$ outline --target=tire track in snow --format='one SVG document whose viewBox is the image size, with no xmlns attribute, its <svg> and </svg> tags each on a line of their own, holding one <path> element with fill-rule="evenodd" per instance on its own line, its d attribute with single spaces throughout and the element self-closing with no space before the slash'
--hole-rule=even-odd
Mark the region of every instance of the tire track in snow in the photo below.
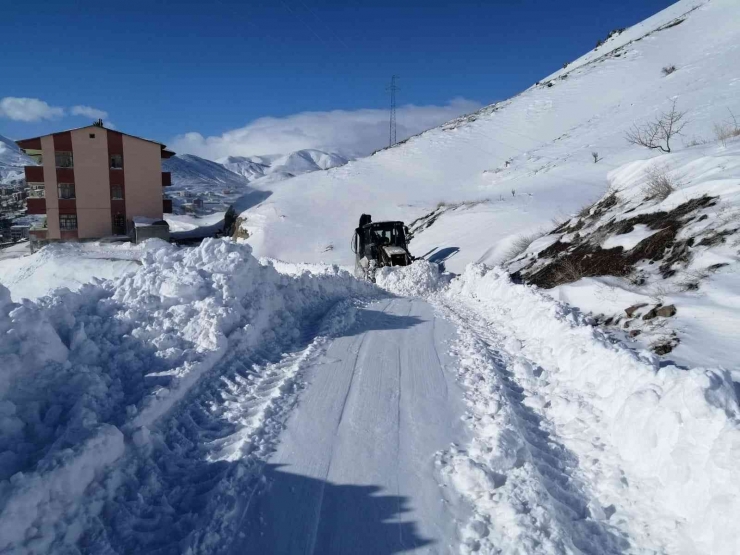
<svg viewBox="0 0 740 555">
<path fill-rule="evenodd" d="M 352 308 L 348 302 L 338 302 L 332 310 L 305 324 L 300 337 L 286 344 L 273 343 L 254 350 L 243 347 L 237 342 L 226 357 L 152 433 L 152 441 L 131 451 L 109 478 L 107 487 L 113 487 L 114 491 L 103 512 L 103 518 L 90 524 L 80 541 L 89 553 L 127 553 L 141 551 L 148 553 L 221 553 L 233 542 L 241 515 L 245 514 L 253 497 L 265 486 L 262 469 L 302 388 L 301 373 L 306 366 L 321 357 L 329 340 L 324 330 L 332 327 L 331 320 L 340 320 L 340 328 L 350 323 L 341 321 Z"/>
<path fill-rule="evenodd" d="M 476 437 L 466 449 L 454 447 L 438 456 L 442 478 L 474 505 L 474 516 L 461 530 L 463 553 L 591 554 L 595 555 L 623 553 L 629 545 L 625 535 L 606 521 L 596 518 L 600 507 L 594 501 L 579 471 L 577 458 L 551 433 L 509 368 L 510 364 L 524 364 L 521 360 L 515 361 L 507 355 L 495 330 L 482 324 L 477 314 L 437 297 L 437 303 L 447 317 L 459 326 L 459 337 L 452 349 L 459 359 L 458 376 L 467 389 L 466 396 L 469 409 L 469 423 Z M 540 369 L 530 366 L 527 371 L 536 375 Z"/>
</svg>

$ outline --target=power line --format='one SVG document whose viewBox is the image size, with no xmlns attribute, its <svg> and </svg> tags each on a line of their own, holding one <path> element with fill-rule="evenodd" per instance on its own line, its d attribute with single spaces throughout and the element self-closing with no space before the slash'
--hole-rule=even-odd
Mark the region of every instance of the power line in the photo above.
<svg viewBox="0 0 740 555">
<path fill-rule="evenodd" d="M 392 75 L 390 86 L 386 88 L 390 93 L 391 100 L 390 103 L 389 137 L 389 148 L 395 145 L 397 141 L 396 128 L 396 91 L 400 89 L 396 84 L 397 75 Z"/>
</svg>

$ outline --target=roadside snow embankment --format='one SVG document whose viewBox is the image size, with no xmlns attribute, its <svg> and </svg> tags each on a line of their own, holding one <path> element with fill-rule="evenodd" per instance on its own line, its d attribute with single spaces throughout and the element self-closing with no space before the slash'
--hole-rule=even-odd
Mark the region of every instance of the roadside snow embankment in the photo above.
<svg viewBox="0 0 740 555">
<path fill-rule="evenodd" d="M 471 264 L 460 278 L 453 282 L 442 298 L 453 306 L 460 302 L 499 336 L 499 347 L 512 359 L 505 361 L 526 397 L 526 404 L 542 413 L 565 448 L 576 455 L 582 480 L 589 485 L 601 508 L 590 506 L 590 517 L 624 529 L 635 547 L 658 552 L 732 554 L 740 552 L 740 542 L 735 521 L 740 509 L 740 413 L 731 375 L 723 369 L 697 368 L 686 370 L 670 365 L 660 366 L 657 357 L 645 352 L 638 355 L 619 344 L 613 344 L 578 313 L 530 287 L 513 285 L 504 271 Z"/>
<path fill-rule="evenodd" d="M 115 281 L 83 286 L 79 292 L 61 291 L 38 302 L 13 303 L 6 287 L 0 287 L 0 551 L 21 549 L 35 552 L 64 551 L 77 542 L 84 527 L 102 511 L 105 500 L 114 495 L 115 485 L 104 481 L 104 468 L 121 458 L 130 444 L 145 449 L 152 428 L 234 346 L 246 353 L 263 345 L 281 344 L 298 338 L 306 326 L 347 298 L 378 295 L 378 289 L 336 269 L 321 274 L 286 275 L 259 263 L 251 254 L 251 247 L 221 240 L 205 240 L 198 248 L 180 249 L 169 246 L 145 253 L 140 270 Z M 100 491 L 95 503 L 81 503 L 82 494 L 93 489 Z"/>
</svg>

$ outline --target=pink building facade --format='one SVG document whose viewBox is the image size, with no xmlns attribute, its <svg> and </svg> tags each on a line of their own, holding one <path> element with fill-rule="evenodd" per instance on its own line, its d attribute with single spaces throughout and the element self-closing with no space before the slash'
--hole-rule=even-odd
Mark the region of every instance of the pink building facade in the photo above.
<svg viewBox="0 0 740 555">
<path fill-rule="evenodd" d="M 15 141 L 20 148 L 40 164 L 25 167 L 26 180 L 29 187 L 28 214 L 46 214 L 46 228 L 31 230 L 37 240 L 60 240 L 91 239 L 127 234 L 134 217 L 140 216 L 158 219 L 171 210 L 171 202 L 163 198 L 163 188 L 171 184 L 170 173 L 161 171 L 161 160 L 175 154 L 165 149 L 165 145 L 105 128 L 100 121 L 93 125 L 34 138 Z"/>
</svg>

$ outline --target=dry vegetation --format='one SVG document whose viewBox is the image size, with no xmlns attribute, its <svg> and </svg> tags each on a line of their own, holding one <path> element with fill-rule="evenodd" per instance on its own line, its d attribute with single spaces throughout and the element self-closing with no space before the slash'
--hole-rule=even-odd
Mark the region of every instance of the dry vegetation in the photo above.
<svg viewBox="0 0 740 555">
<path fill-rule="evenodd" d="M 661 113 L 656 120 L 640 125 L 634 125 L 632 129 L 626 134 L 626 138 L 629 143 L 661 151 L 667 153 L 671 152 L 670 142 L 676 135 L 680 135 L 682 131 L 688 122 L 685 118 L 686 112 L 679 111 L 676 107 L 676 100 L 673 100 L 670 110 Z"/>
<path fill-rule="evenodd" d="M 537 232 L 520 236 L 515 239 L 510 247 L 506 252 L 504 256 L 504 261 L 510 261 L 516 258 L 525 252 L 531 244 L 531 243 L 545 235 L 545 233 L 541 231 L 537 231 Z"/>
<path fill-rule="evenodd" d="M 654 166 L 645 171 L 646 180 L 646 184 L 643 190 L 646 200 L 656 200 L 661 201 L 665 199 L 677 189 L 678 184 L 669 174 L 665 167 Z"/>
<path fill-rule="evenodd" d="M 727 140 L 740 136 L 740 127 L 733 112 L 730 110 L 731 121 L 714 124 L 714 130 L 715 138 L 725 147 Z"/>
</svg>

